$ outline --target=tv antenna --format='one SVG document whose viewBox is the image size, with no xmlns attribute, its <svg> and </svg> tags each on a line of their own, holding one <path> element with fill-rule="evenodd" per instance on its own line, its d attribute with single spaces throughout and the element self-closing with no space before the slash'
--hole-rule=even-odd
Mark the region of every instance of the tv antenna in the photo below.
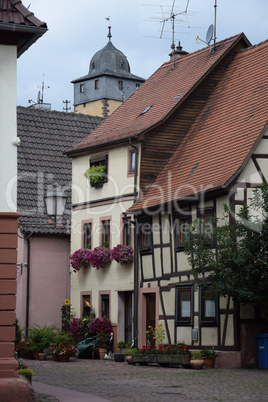
<svg viewBox="0 0 268 402">
<path fill-rule="evenodd" d="M 213 39 L 214 45 L 213 44 L 213 49 L 215 52 L 216 36 L 216 14 L 217 4 L 217 0 L 215 0 L 214 9 L 214 26 L 212 23 L 209 27 L 206 34 L 206 39 L 205 41 L 201 39 L 197 34 L 196 37 L 195 37 L 198 44 L 200 40 L 201 41 L 209 46 L 212 39 Z"/>
<path fill-rule="evenodd" d="M 49 86 L 45 86 L 44 78 L 44 74 L 43 75 L 43 79 L 42 84 L 43 85 L 39 86 L 36 87 L 41 89 L 41 92 L 39 89 L 37 96 L 37 102 L 35 102 L 31 99 L 27 101 L 30 103 L 37 104 L 43 104 L 44 102 L 44 91 L 45 89 L 49 89 L 51 87 Z"/>
</svg>

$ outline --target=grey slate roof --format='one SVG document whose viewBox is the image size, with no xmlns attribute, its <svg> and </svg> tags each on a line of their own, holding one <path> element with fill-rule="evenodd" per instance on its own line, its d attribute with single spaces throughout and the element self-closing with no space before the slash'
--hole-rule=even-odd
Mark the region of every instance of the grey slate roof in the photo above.
<svg viewBox="0 0 268 402">
<path fill-rule="evenodd" d="M 66 235 L 70 233 L 71 189 L 71 180 L 72 160 L 65 155 L 63 153 L 71 148 L 89 135 L 103 120 L 99 117 L 80 114 L 51 111 L 38 110 L 31 108 L 17 107 L 17 115 L 18 135 L 22 143 L 18 148 L 18 195 L 17 202 L 18 212 L 21 213 L 20 222 L 22 227 L 35 233 L 46 234 L 44 233 L 54 234 L 58 233 Z M 47 222 L 47 215 L 45 214 L 44 197 L 45 193 L 52 188 L 53 183 L 58 183 L 68 196 L 66 208 L 66 213 L 55 230 L 45 226 L 38 226 L 38 223 L 42 223 Z M 34 221 L 35 227 L 27 226 Z"/>
</svg>

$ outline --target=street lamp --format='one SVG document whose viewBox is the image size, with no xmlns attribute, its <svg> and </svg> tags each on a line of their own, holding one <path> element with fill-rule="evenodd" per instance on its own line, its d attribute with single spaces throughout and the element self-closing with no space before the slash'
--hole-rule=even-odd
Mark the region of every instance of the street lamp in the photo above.
<svg viewBox="0 0 268 402">
<path fill-rule="evenodd" d="M 61 191 L 58 184 L 54 182 L 52 191 L 47 191 L 46 196 L 45 194 L 44 199 L 46 206 L 46 210 L 48 215 L 54 218 L 54 224 L 56 227 L 56 222 L 57 216 L 62 216 L 64 212 L 67 199 L 67 196 L 64 191 Z"/>
</svg>

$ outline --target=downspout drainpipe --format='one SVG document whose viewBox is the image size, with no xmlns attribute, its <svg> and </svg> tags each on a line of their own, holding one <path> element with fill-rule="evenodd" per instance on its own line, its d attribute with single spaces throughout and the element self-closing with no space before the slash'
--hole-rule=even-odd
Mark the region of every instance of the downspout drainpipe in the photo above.
<svg viewBox="0 0 268 402">
<path fill-rule="evenodd" d="M 139 275 L 138 254 L 138 236 L 137 223 L 137 219 L 138 218 L 134 217 L 134 271 L 134 348 L 138 348 L 138 308 L 139 286 Z M 129 142 L 130 146 L 134 148 L 135 152 L 135 159 L 134 182 L 134 204 L 136 203 L 137 199 L 137 170 L 138 152 L 138 148 L 132 143 L 131 138 L 129 138 Z"/>
<path fill-rule="evenodd" d="M 27 286 L 26 305 L 26 336 L 28 336 L 29 320 L 29 310 L 30 292 L 30 237 L 27 237 Z"/>
</svg>

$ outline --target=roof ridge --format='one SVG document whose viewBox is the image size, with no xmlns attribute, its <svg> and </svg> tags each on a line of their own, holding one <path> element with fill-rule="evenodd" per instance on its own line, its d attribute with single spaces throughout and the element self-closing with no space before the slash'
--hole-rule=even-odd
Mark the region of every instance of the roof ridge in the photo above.
<svg viewBox="0 0 268 402">
<path fill-rule="evenodd" d="M 205 52 L 205 51 L 211 47 L 212 46 L 207 46 L 187 54 L 175 60 L 175 63 L 177 63 L 183 60 L 188 59 L 194 57 L 196 57 L 196 54 Z M 219 46 L 233 39 L 234 40 L 238 38 L 242 35 L 244 35 L 243 32 L 242 33 L 234 35 L 228 38 L 226 38 L 222 40 L 215 43 L 216 46 Z M 164 62 L 160 68 L 166 67 L 168 64 L 172 64 L 173 66 L 174 61 L 173 59 L 166 62 Z"/>
<path fill-rule="evenodd" d="M 246 48 L 242 49 L 240 49 L 238 53 L 243 53 L 243 52 L 251 50 L 259 47 L 267 43 L 268 43 L 268 39 L 267 39 L 263 41 L 258 43 Z"/>
</svg>

